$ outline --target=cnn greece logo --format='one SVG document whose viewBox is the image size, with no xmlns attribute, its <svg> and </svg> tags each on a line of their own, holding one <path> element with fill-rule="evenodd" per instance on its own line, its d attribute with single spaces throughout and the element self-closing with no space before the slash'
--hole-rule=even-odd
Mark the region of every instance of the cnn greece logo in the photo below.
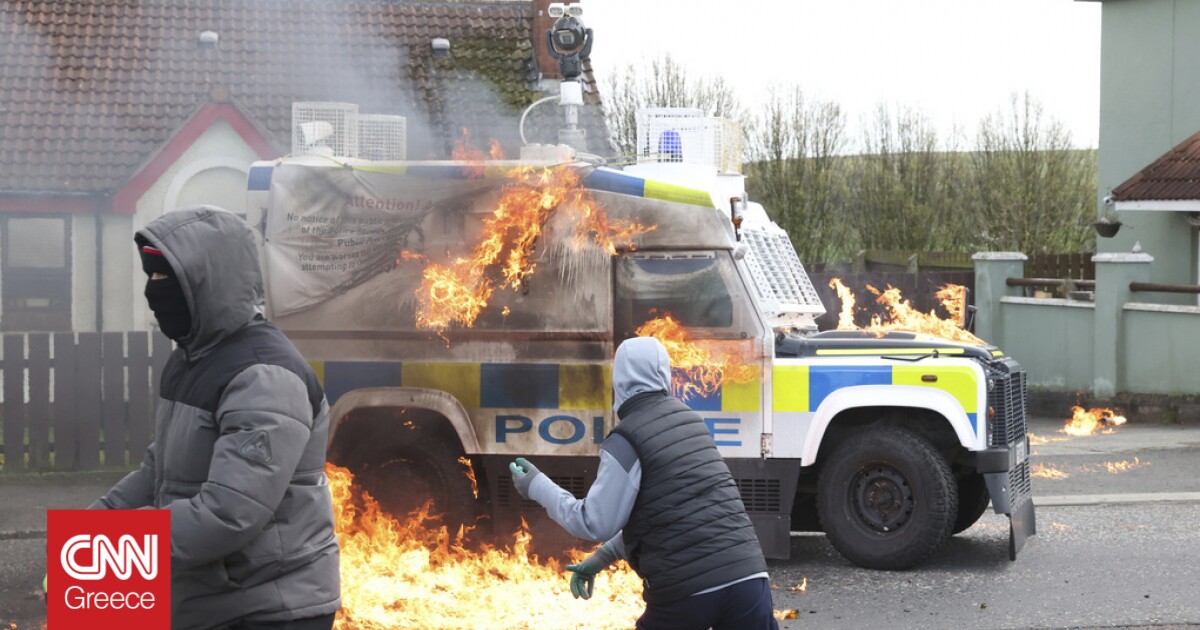
<svg viewBox="0 0 1200 630">
<path fill-rule="evenodd" d="M 143 579 L 152 580 L 156 578 L 158 573 L 157 550 L 158 536 L 153 534 L 143 536 L 143 543 L 139 547 L 133 536 L 122 535 L 115 546 L 108 536 L 83 534 L 71 537 L 63 547 L 60 558 L 64 571 L 70 576 L 78 580 L 100 580 L 105 578 L 109 569 L 121 580 L 128 580 L 136 567 Z M 92 562 L 88 564 L 80 564 L 77 559 L 79 551 L 90 551 Z"/>
<path fill-rule="evenodd" d="M 85 628 L 95 630 L 113 628 L 164 629 L 170 627 L 170 514 L 162 510 L 51 510 L 48 514 L 48 629 Z"/>
</svg>

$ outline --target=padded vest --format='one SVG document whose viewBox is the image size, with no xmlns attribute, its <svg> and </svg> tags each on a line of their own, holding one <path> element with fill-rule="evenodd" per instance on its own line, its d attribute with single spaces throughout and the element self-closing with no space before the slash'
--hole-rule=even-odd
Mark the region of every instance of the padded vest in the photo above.
<svg viewBox="0 0 1200 630">
<path fill-rule="evenodd" d="M 717 449 L 706 424 L 697 413 L 666 394 L 639 400 L 613 431 L 631 442 L 643 467 L 639 493 L 623 533 L 627 559 L 644 581 L 643 597 L 647 603 L 666 603 L 767 570 L 760 544 L 731 474 Z"/>
</svg>

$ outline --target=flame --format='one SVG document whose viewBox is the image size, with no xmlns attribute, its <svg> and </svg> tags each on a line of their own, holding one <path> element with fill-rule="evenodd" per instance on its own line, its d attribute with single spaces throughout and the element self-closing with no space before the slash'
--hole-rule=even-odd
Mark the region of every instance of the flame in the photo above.
<svg viewBox="0 0 1200 630">
<path fill-rule="evenodd" d="M 1050 527 L 1055 530 L 1062 531 L 1070 528 L 1070 526 L 1068 525 L 1052 521 Z"/>
<path fill-rule="evenodd" d="M 458 462 L 466 468 L 465 475 L 470 480 L 474 497 L 477 499 L 479 495 L 477 481 L 474 469 L 471 461 L 467 457 L 463 456 L 458 458 Z"/>
<path fill-rule="evenodd" d="M 438 521 L 430 501 L 403 519 L 395 519 L 381 511 L 373 497 L 354 486 L 350 471 L 330 464 L 325 467 L 333 497 L 337 532 L 341 550 L 342 607 L 334 627 L 338 630 L 382 630 L 394 628 L 501 628 L 550 627 L 631 628 L 643 609 L 640 578 L 622 563 L 600 574 L 591 600 L 574 600 L 570 594 L 569 578 L 557 560 L 542 561 L 528 553 L 531 536 L 524 524 L 514 535 L 511 547 L 482 546 L 480 551 L 468 551 L 464 546 L 466 531 L 453 536 Z M 578 561 L 585 554 L 575 551 L 571 560 Z"/>
<path fill-rule="evenodd" d="M 1115 474 L 1124 472 L 1149 465 L 1149 462 L 1145 463 L 1140 462 L 1139 458 L 1135 457 L 1133 461 L 1125 460 L 1113 462 L 1108 460 L 1102 463 L 1108 473 Z"/>
<path fill-rule="evenodd" d="M 636 330 L 636 335 L 654 337 L 664 345 L 670 358 L 672 369 L 672 394 L 684 402 L 694 396 L 706 397 L 715 393 L 723 382 L 738 383 L 749 383 L 754 381 L 760 372 L 758 367 L 736 353 L 721 351 L 717 342 L 706 342 L 702 345 L 693 339 L 687 329 L 668 313 L 648 321 Z"/>
<path fill-rule="evenodd" d="M 526 279 L 536 271 L 536 263 L 531 261 L 532 253 L 550 216 L 560 209 L 567 213 L 574 230 L 572 240 L 578 247 L 593 242 L 611 254 L 617 253 L 617 243 L 626 243 L 636 236 L 655 229 L 635 223 L 611 220 L 581 183 L 578 170 L 567 165 L 550 168 L 519 167 L 509 172 L 510 184 L 504 190 L 494 212 L 484 220 L 480 239 L 469 256 L 457 258 L 447 264 L 430 263 L 424 269 L 422 283 L 416 293 L 418 305 L 417 327 L 436 330 L 440 333 L 454 324 L 471 328 L 497 288 L 521 290 Z"/>
<path fill-rule="evenodd" d="M 961 325 L 965 320 L 967 293 L 966 286 L 960 285 L 948 284 L 940 286 L 940 290 L 935 293 L 935 296 L 953 319 Z"/>
<path fill-rule="evenodd" d="M 842 283 L 839 278 L 834 278 L 829 281 L 829 286 L 835 289 L 841 304 L 841 308 L 839 313 L 838 330 L 855 330 L 857 327 L 854 322 L 854 316 L 853 312 L 856 304 L 856 299 L 852 291 Z"/>
<path fill-rule="evenodd" d="M 807 577 L 805 576 L 800 584 L 790 587 L 785 590 L 800 592 L 807 592 Z"/>
<path fill-rule="evenodd" d="M 1031 475 L 1033 478 L 1052 479 L 1064 479 L 1069 477 L 1069 474 L 1059 469 L 1041 464 L 1033 464 L 1031 468 Z"/>
<path fill-rule="evenodd" d="M 1030 446 L 1041 446 L 1050 443 L 1067 441 L 1069 438 L 1055 437 L 1046 437 L 1030 432 L 1026 434 L 1029 440 Z"/>
<path fill-rule="evenodd" d="M 497 139 L 492 139 L 488 156 L 493 160 L 503 160 L 505 156 L 501 146 Z"/>
<path fill-rule="evenodd" d="M 1113 427 L 1125 424 L 1127 419 L 1110 408 L 1094 408 L 1086 410 L 1077 405 L 1072 407 L 1073 415 L 1059 432 L 1074 436 L 1087 436 L 1092 435 L 1099 431 L 1103 433 L 1113 433 Z"/>
<path fill-rule="evenodd" d="M 463 169 L 464 174 L 470 179 L 476 179 L 484 177 L 486 169 L 483 163 L 485 158 L 484 152 L 470 143 L 469 138 L 469 129 L 465 127 L 461 129 L 461 137 L 456 141 L 451 153 L 452 159 L 465 162 Z"/>
<path fill-rule="evenodd" d="M 781 620 L 798 619 L 798 611 L 795 609 L 785 609 L 781 610 L 777 609 L 773 611 L 773 615 L 776 620 Z"/>
<path fill-rule="evenodd" d="M 935 294 L 954 319 L 942 319 L 933 311 L 924 314 L 912 307 L 909 301 L 904 299 L 899 289 L 890 285 L 882 292 L 869 284 L 866 288 L 877 296 L 876 302 L 885 308 L 884 315 L 872 315 L 869 325 L 862 329 L 855 324 L 853 311 L 856 303 L 853 293 L 837 278 L 830 280 L 830 286 L 835 289 L 842 304 L 839 314 L 838 330 L 864 330 L 880 335 L 893 331 L 904 331 L 928 334 L 944 339 L 976 345 L 987 345 L 986 342 L 960 327 L 966 300 L 966 288 L 959 285 L 946 284 Z"/>
</svg>

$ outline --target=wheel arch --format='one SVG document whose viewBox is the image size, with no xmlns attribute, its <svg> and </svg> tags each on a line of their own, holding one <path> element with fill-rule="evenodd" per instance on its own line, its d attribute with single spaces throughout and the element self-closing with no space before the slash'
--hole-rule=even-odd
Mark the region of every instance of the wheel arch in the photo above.
<svg viewBox="0 0 1200 630">
<path fill-rule="evenodd" d="M 384 387 L 380 388 L 364 388 L 351 391 L 340 397 L 330 411 L 330 428 L 327 445 L 332 446 L 341 428 L 353 417 L 352 412 L 365 410 L 402 409 L 418 409 L 432 412 L 444 418 L 458 438 L 465 453 L 471 455 L 481 453 L 475 429 L 463 405 L 453 396 L 443 391 L 423 388 Z"/>
<path fill-rule="evenodd" d="M 980 427 L 981 420 L 976 413 L 974 422 L 956 399 L 945 391 L 925 387 L 896 385 L 866 385 L 841 388 L 835 391 L 822 401 L 807 429 L 801 460 L 801 466 L 809 466 L 816 463 L 821 452 L 826 449 L 825 439 L 831 426 L 838 420 L 856 411 L 872 409 L 917 409 L 938 416 L 948 424 L 961 446 L 970 450 L 978 450 L 984 447 Z"/>
</svg>

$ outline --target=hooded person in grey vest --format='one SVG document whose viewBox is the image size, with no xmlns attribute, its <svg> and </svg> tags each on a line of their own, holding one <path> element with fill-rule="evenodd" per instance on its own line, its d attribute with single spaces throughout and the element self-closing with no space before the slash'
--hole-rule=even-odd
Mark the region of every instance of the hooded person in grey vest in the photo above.
<svg viewBox="0 0 1200 630">
<path fill-rule="evenodd" d="M 627 339 L 617 350 L 613 367 L 614 406 L 620 421 L 601 446 L 597 478 L 582 501 L 561 488 L 522 457 L 509 466 L 518 492 L 545 507 L 550 517 L 576 537 L 605 542 L 584 562 L 566 567 L 572 571 L 571 588 L 575 597 L 590 598 L 596 574 L 622 558 L 642 577 L 647 608 L 636 624 L 642 630 L 669 628 L 750 630 L 776 627 L 765 559 L 731 474 L 700 416 L 670 395 L 671 373 L 667 350 L 653 337 Z"/>
<path fill-rule="evenodd" d="M 329 409 L 317 378 L 289 340 L 263 316 L 263 286 L 255 241 L 250 227 L 236 215 L 209 205 L 169 212 L 136 233 L 135 240 L 147 278 L 145 295 L 163 333 L 178 343 L 162 372 L 155 416 L 155 438 L 139 468 L 118 482 L 92 509 L 161 509 L 171 512 L 171 625 L 174 630 L 226 629 L 239 630 L 329 630 L 340 607 L 339 559 L 330 492 L 324 472 Z"/>
</svg>

